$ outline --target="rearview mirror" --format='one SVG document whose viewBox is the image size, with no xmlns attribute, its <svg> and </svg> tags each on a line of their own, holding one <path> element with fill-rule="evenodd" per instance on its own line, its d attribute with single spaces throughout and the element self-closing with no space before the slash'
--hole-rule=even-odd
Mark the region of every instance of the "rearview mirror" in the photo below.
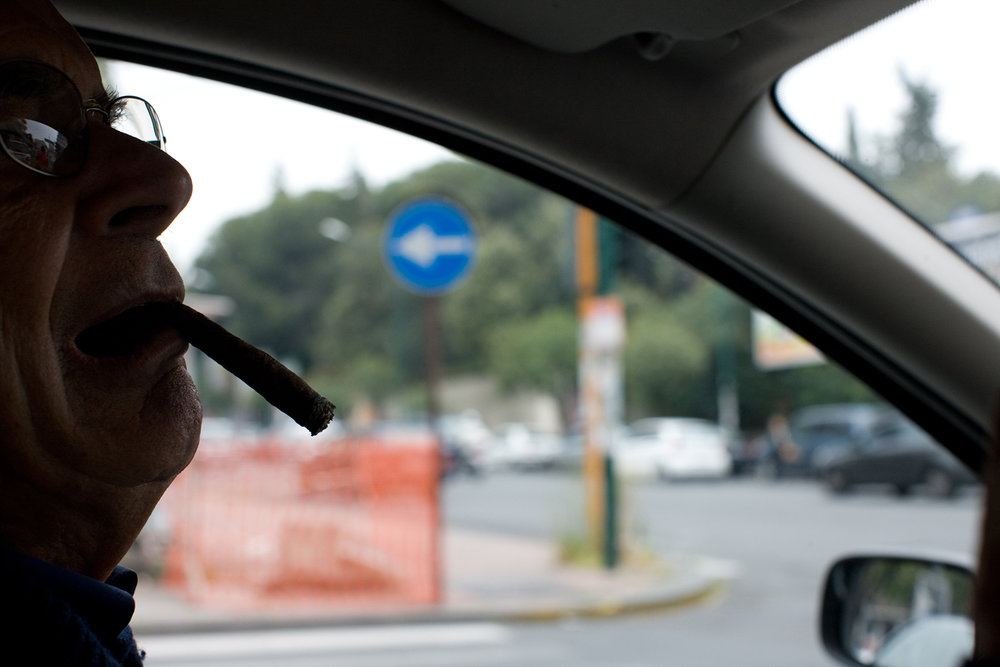
<svg viewBox="0 0 1000 667">
<path fill-rule="evenodd" d="M 904 556 L 853 556 L 839 561 L 832 566 L 827 576 L 821 611 L 821 635 L 827 653 L 846 664 L 881 667 L 954 667 L 971 654 L 973 647 L 973 628 L 971 610 L 974 575 L 970 567 L 959 559 L 943 560 Z"/>
</svg>

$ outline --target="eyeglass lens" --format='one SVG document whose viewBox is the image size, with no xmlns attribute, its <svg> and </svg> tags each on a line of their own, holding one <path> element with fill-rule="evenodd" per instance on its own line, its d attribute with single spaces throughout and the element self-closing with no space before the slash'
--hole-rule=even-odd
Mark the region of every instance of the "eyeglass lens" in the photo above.
<svg viewBox="0 0 1000 667">
<path fill-rule="evenodd" d="M 52 67 L 29 61 L 0 62 L 0 145 L 13 160 L 33 171 L 51 175 L 70 175 L 79 171 L 86 158 L 85 120 L 78 90 L 65 74 Z"/>
<path fill-rule="evenodd" d="M 151 105 L 141 98 L 132 96 L 121 96 L 115 101 L 113 115 L 111 123 L 116 130 L 137 138 L 147 143 L 161 148 L 165 148 L 165 141 L 157 114 Z"/>
<path fill-rule="evenodd" d="M 44 63 L 33 61 L 0 61 L 0 148 L 14 161 L 32 171 L 53 176 L 69 176 L 80 172 L 86 160 L 89 138 L 85 109 L 78 88 L 63 72 Z M 165 140 L 157 114 L 149 103 L 138 97 L 125 96 L 114 99 L 110 115 L 102 109 L 94 110 L 107 118 L 114 129 L 161 148 L 165 148 Z"/>
</svg>

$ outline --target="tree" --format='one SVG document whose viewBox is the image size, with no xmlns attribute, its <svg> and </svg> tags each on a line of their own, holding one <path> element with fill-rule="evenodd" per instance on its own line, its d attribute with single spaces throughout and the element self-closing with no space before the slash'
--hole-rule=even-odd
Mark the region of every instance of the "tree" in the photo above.
<svg viewBox="0 0 1000 667">
<path fill-rule="evenodd" d="M 568 308 L 555 307 L 527 319 L 511 321 L 501 325 L 491 332 L 489 340 L 488 365 L 504 389 L 530 389 L 544 391 L 556 397 L 560 405 L 564 423 L 571 423 L 576 400 L 577 348 L 578 328 L 575 314 Z"/>
<path fill-rule="evenodd" d="M 883 135 L 875 135 L 865 142 L 858 131 L 852 110 L 848 110 L 848 164 L 925 223 L 932 224 L 949 220 L 959 210 L 995 211 L 1000 209 L 1000 179 L 995 174 L 984 172 L 965 177 L 957 172 L 953 163 L 955 149 L 940 138 L 935 127 L 938 105 L 938 94 L 929 83 L 911 78 L 904 72 L 899 71 L 900 80 L 907 97 L 907 103 L 899 114 L 897 127 L 891 132 Z M 865 144 L 875 150 L 863 150 Z M 864 155 L 874 155 L 866 160 Z"/>
<path fill-rule="evenodd" d="M 633 419 L 645 416 L 679 416 L 714 417 L 713 386 L 710 370 L 710 346 L 665 306 L 630 318 L 624 363 L 626 383 L 625 387 L 628 419 Z"/>
<path fill-rule="evenodd" d="M 882 156 L 892 165 L 886 170 L 900 180 L 919 178 L 924 171 L 939 172 L 943 169 L 947 171 L 954 149 L 943 144 L 937 135 L 934 126 L 938 102 L 937 93 L 925 82 L 910 79 L 902 69 L 898 73 L 908 96 L 909 103 L 900 116 L 900 126 L 898 132 L 889 141 L 890 151 Z"/>
<path fill-rule="evenodd" d="M 325 242 L 319 233 L 318 225 L 338 203 L 337 194 L 317 193 L 296 201 L 279 191 L 270 206 L 256 213 L 230 221 L 221 227 L 195 265 L 210 278 L 207 290 L 228 295 L 237 306 L 228 325 L 238 334 L 254 341 L 279 358 L 291 358 L 308 371 L 314 360 L 311 348 L 312 338 L 319 329 L 319 313 L 336 276 L 337 264 L 332 243 Z"/>
<path fill-rule="evenodd" d="M 261 211 L 224 223 L 196 264 L 210 279 L 201 289 L 230 296 L 237 307 L 228 324 L 233 331 L 281 357 L 295 359 L 304 369 L 332 386 L 342 379 L 372 397 L 385 398 L 388 387 L 402 388 L 423 383 L 422 299 L 397 285 L 383 264 L 381 247 L 385 224 L 398 207 L 414 197 L 433 195 L 452 199 L 468 210 L 480 234 L 479 255 L 473 274 L 456 289 L 442 297 L 447 365 L 452 371 L 487 372 L 491 334 L 507 322 L 527 321 L 573 296 L 565 280 L 562 238 L 570 210 L 569 203 L 512 177 L 468 163 L 448 161 L 428 168 L 378 190 L 371 190 L 358 175 L 340 192 L 315 192 L 293 198 L 279 189 L 273 202 Z M 337 243 L 321 235 L 329 217 L 342 221 L 350 228 L 350 237 Z"/>
<path fill-rule="evenodd" d="M 235 332 L 283 359 L 294 359 L 345 415 L 359 395 L 376 403 L 420 395 L 424 382 L 423 299 L 398 285 L 384 266 L 381 249 L 385 225 L 396 209 L 412 198 L 433 195 L 453 199 L 470 213 L 479 236 L 478 260 L 469 276 L 454 290 L 441 296 L 446 373 L 492 374 L 505 390 L 532 389 L 556 396 L 569 424 L 576 400 L 577 345 L 576 290 L 573 280 L 572 222 L 575 208 L 564 199 L 499 172 L 468 163 L 449 160 L 379 189 L 370 189 L 359 174 L 342 190 L 293 196 L 279 190 L 269 207 L 223 224 L 196 265 L 212 278 L 204 290 L 228 295 L 237 305 L 227 325 Z M 629 418 L 662 415 L 717 417 L 716 386 L 720 346 L 726 344 L 737 362 L 743 423 L 763 424 L 776 396 L 783 395 L 794 408 L 802 400 L 838 400 L 858 394 L 847 375 L 818 369 L 764 373 L 752 366 L 749 308 L 664 251 L 628 233 L 609 231 L 619 251 L 607 268 L 615 272 L 615 290 L 625 302 L 628 334 L 624 355 L 626 408 Z M 332 240 L 323 234 L 330 217 L 343 222 L 350 231 Z M 721 320 L 719 305 L 723 300 L 734 315 Z"/>
</svg>

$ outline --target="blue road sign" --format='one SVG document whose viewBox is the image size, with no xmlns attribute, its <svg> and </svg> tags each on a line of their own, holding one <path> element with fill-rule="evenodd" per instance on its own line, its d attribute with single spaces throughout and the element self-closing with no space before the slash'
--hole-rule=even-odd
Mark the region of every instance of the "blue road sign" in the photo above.
<svg viewBox="0 0 1000 667">
<path fill-rule="evenodd" d="M 414 201 L 399 209 L 390 220 L 383 242 L 383 254 L 390 271 L 405 287 L 422 294 L 440 294 L 454 287 L 471 269 L 475 256 L 477 242 L 475 234 L 465 213 L 454 205 L 442 199 L 428 198 Z"/>
</svg>

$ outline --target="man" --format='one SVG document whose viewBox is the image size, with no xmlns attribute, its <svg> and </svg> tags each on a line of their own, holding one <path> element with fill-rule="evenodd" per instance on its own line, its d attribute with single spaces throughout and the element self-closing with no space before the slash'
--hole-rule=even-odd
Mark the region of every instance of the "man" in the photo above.
<svg viewBox="0 0 1000 667">
<path fill-rule="evenodd" d="M 4 664 L 133 664 L 141 659 L 127 627 L 133 605 L 128 574 L 115 569 L 170 482 L 189 463 L 198 443 L 201 407 L 183 359 L 187 344 L 173 330 L 148 328 L 133 333 L 127 344 L 111 350 L 90 342 L 128 319 L 124 314 L 145 303 L 182 300 L 184 285 L 157 238 L 187 203 L 192 189 L 188 173 L 157 146 L 114 129 L 97 63 L 74 31 L 44 0 L 0 0 L 0 144 L 0 333 L 0 571 L 3 575 L 4 639 L 0 652 Z M 44 148 L 42 160 L 24 144 Z M 134 99 L 117 103 L 135 107 Z"/>
</svg>

